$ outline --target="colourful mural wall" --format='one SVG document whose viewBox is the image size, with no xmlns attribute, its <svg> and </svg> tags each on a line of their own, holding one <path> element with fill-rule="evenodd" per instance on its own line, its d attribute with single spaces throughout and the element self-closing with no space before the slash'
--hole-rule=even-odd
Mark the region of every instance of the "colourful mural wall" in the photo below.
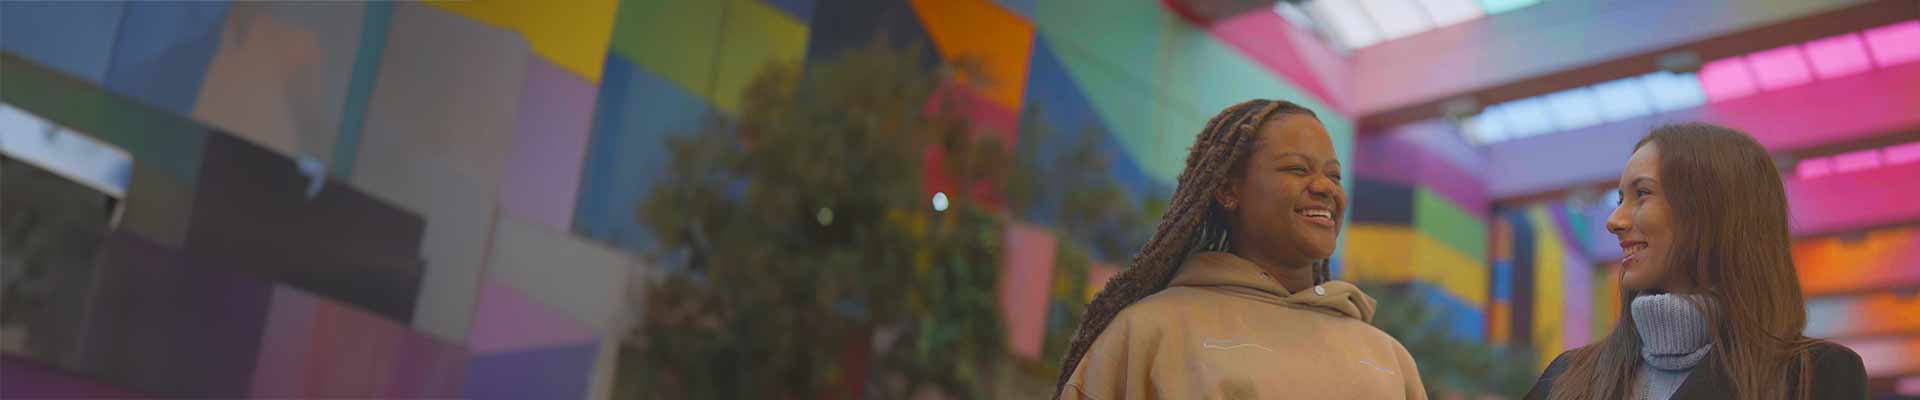
<svg viewBox="0 0 1920 400">
<path fill-rule="evenodd" d="M 1585 219 L 1581 208 L 1561 202 L 1497 209 L 1492 238 L 1494 245 L 1493 272 L 1490 276 L 1494 299 L 1489 318 L 1492 343 L 1525 347 L 1535 351 L 1539 366 L 1543 367 L 1563 351 L 1585 345 L 1609 331 L 1619 312 L 1616 269 L 1599 264 L 1581 244 L 1590 239 L 1578 232 L 1596 227 Z"/>
<path fill-rule="evenodd" d="M 1459 337 L 1480 341 L 1488 337 L 1488 311 L 1493 309 L 1488 250 L 1489 205 L 1481 179 L 1486 163 L 1447 123 L 1401 126 L 1394 131 L 1360 138 L 1352 165 L 1357 179 L 1350 193 L 1352 223 L 1346 228 L 1347 246 L 1337 276 L 1356 282 L 1408 286 L 1429 304 L 1439 307 L 1444 329 Z"/>
<path fill-rule="evenodd" d="M 1123 187 L 1139 195 L 1169 193 L 1194 135 L 1217 110 L 1252 97 L 1291 100 L 1318 111 L 1343 159 L 1354 157 L 1354 127 L 1338 96 L 1336 56 L 1305 35 L 1281 51 L 1249 45 L 1245 31 L 1195 28 L 1154 2 L 934 0 L 593 0 L 559 8 L 513 2 L 427 3 L 4 3 L 4 102 L 24 112 L 124 150 L 134 160 L 122 218 L 102 247 L 155 255 L 127 262 L 162 291 L 221 293 L 255 299 L 256 309 L 232 309 L 188 298 L 170 308 L 221 319 L 219 325 L 168 324 L 166 337 L 206 337 L 168 352 L 135 347 L 106 359 L 61 360 L 69 354 L 94 354 L 96 342 L 45 339 L 76 326 L 36 325 L 7 363 L 46 363 L 138 393 L 171 396 L 574 398 L 603 396 L 626 315 L 621 294 L 653 243 L 633 213 L 667 159 L 662 139 L 741 112 L 741 90 L 768 63 L 806 65 L 885 36 L 897 44 L 922 43 L 929 60 L 974 62 L 982 89 L 951 88 L 977 126 L 1010 139 L 1022 123 L 1044 124 L 1064 136 L 1095 135 Z M 1084 294 L 1040 284 L 1002 287 L 1013 352 L 1033 357 L 1056 318 Z M 1470 230 L 1482 225 L 1431 193 L 1422 196 L 1423 227 Z M 1424 252 L 1454 266 L 1477 266 L 1484 244 L 1430 240 Z M 1019 243 L 1004 276 L 1050 276 L 1055 260 Z M 164 357 L 187 350 L 226 355 L 193 369 L 159 368 Z M 1445 282 L 1432 270 L 1436 290 L 1465 293 L 1477 279 Z M 62 299 L 81 308 L 139 304 L 126 300 Z M 1027 236 L 1051 238 L 1046 226 L 1034 225 Z M 349 341 L 391 351 L 341 349 Z M 1292 62 L 1288 54 L 1309 54 L 1315 63 Z"/>
<path fill-rule="evenodd" d="M 1794 260 L 1808 305 L 1808 322 L 1805 334 L 1846 344 L 1861 354 L 1871 376 L 1899 376 L 1920 373 L 1920 317 L 1920 286 L 1920 228 L 1909 225 L 1871 230 L 1852 234 L 1797 239 L 1793 249 Z"/>
<path fill-rule="evenodd" d="M 1152 1 L 1032 0 L 588 0 L 563 8 L 516 2 L 353 3 L 205 2 L 0 2 L 0 99 L 7 107 L 111 146 L 133 160 L 122 186 L 109 196 L 119 216 L 96 237 L 92 262 L 49 275 L 59 293 L 48 310 L 105 316 L 91 319 L 28 317 L 23 331 L 0 332 L 6 395 L 38 396 L 58 386 L 115 396 L 605 398 L 621 335 L 632 314 L 621 297 L 654 243 L 633 213 L 667 161 L 662 140 L 741 113 L 742 88 L 766 64 L 814 64 L 883 36 L 898 45 L 922 43 L 927 60 L 973 63 L 980 88 L 947 87 L 983 133 L 1013 140 L 1021 126 L 1040 125 L 1059 135 L 1040 147 L 1049 158 L 1087 134 L 1111 157 L 1113 176 L 1133 195 L 1169 193 L 1197 129 L 1225 106 L 1253 98 L 1293 100 L 1317 111 L 1351 173 L 1349 222 L 1333 265 L 1341 279 L 1407 287 L 1444 311 L 1443 329 L 1461 337 L 1535 349 L 1541 362 L 1606 333 L 1618 315 L 1617 254 L 1599 222 L 1610 205 L 1577 200 L 1493 209 L 1502 175 L 1494 165 L 1523 142 L 1475 148 L 1446 120 L 1425 121 L 1356 135 L 1353 64 L 1273 13 L 1253 13 L 1197 28 Z M 1800 240 L 1794 251 L 1809 299 L 1809 334 L 1858 345 L 1875 375 L 1920 374 L 1912 319 L 1920 285 L 1920 232 L 1900 227 Z M 1073 328 L 1072 313 L 1127 260 L 1085 260 L 1090 265 L 1066 267 L 1071 242 L 1042 220 L 1011 227 L 1002 277 L 1029 277 L 1000 287 L 1011 353 L 1039 360 L 1049 339 Z M 1873 216 L 1823 219 L 1821 234 L 1851 227 Z M 933 169 L 927 189 L 959 193 Z M 1906 66 L 1878 70 L 1909 82 Z M 993 201 L 990 194 L 968 193 L 955 201 Z M 1886 195 L 1877 208 L 1906 210 Z M 194 369 L 169 363 L 192 358 Z"/>
<path fill-rule="evenodd" d="M 1493 227 L 1493 300 L 1488 312 L 1489 341 L 1530 347 L 1548 354 L 1543 362 L 1564 349 L 1581 346 L 1606 335 L 1620 315 L 1619 252 L 1600 244 L 1613 240 L 1602 228 L 1611 204 L 1554 202 L 1500 210 Z M 1792 249 L 1807 308 L 1806 335 L 1852 345 L 1874 367 L 1873 376 L 1897 376 L 1915 373 L 1920 354 L 1910 351 L 1908 343 L 1920 339 L 1920 325 L 1903 316 L 1920 315 L 1920 228 L 1896 226 L 1841 235 L 1797 238 Z M 1577 241 L 1588 243 L 1583 249 L 1568 246 Z"/>
</svg>

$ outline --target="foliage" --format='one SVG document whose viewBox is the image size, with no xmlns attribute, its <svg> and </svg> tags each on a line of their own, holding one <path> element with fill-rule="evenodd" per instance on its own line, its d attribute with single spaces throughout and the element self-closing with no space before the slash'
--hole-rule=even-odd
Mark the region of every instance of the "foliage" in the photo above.
<svg viewBox="0 0 1920 400">
<path fill-rule="evenodd" d="M 1016 215 L 1053 224 L 1062 237 L 1054 262 L 1050 300 L 1047 306 L 1046 335 L 1041 357 L 1022 366 L 1027 375 L 1050 379 L 1058 373 L 1058 363 L 1083 313 L 1089 268 L 1096 262 L 1124 267 L 1145 243 L 1158 221 L 1167 201 L 1151 189 L 1147 195 L 1137 197 L 1122 186 L 1112 173 L 1112 156 L 1098 141 L 1109 134 L 1091 125 L 1074 135 L 1062 135 L 1041 117 L 1038 108 L 1030 108 L 1022 119 L 1016 155 L 1016 167 L 1010 170 L 1007 181 L 1009 205 Z"/>
<path fill-rule="evenodd" d="M 985 366 L 995 365 L 1003 344 L 994 293 L 1002 228 L 996 219 L 957 193 L 947 212 L 929 210 L 921 179 L 927 148 L 938 148 L 947 155 L 942 169 L 968 188 L 999 180 L 1010 158 L 1000 142 L 977 139 L 968 122 L 949 110 L 929 106 L 941 82 L 966 82 L 918 57 L 918 49 L 895 49 L 878 42 L 830 62 L 810 65 L 807 71 L 780 65 L 765 68 L 745 92 L 742 112 L 731 121 L 715 118 L 695 133 L 668 139 L 670 161 L 663 181 L 639 204 L 641 222 L 651 228 L 668 258 L 684 262 L 684 268 L 646 287 L 644 315 L 630 341 L 642 367 L 622 395 L 673 398 L 800 398 L 857 394 L 894 398 L 928 388 L 966 397 L 978 395 Z"/>
<path fill-rule="evenodd" d="M 1529 350 L 1521 347 L 1498 347 L 1479 340 L 1453 337 L 1438 321 L 1440 311 L 1428 305 L 1407 286 L 1369 286 L 1362 290 L 1375 296 L 1380 306 L 1373 320 L 1374 325 L 1400 341 L 1416 361 L 1430 398 L 1443 398 L 1442 393 L 1459 393 L 1473 399 L 1488 394 L 1517 399 L 1530 388 L 1539 372 L 1531 360 L 1536 360 Z"/>
<path fill-rule="evenodd" d="M 1017 168 L 1012 169 L 1008 180 L 1010 204 L 1016 214 L 1054 223 L 1068 241 L 1087 247 L 1093 259 L 1123 265 L 1143 246 L 1155 227 L 1167 202 L 1163 194 L 1150 188 L 1145 195 L 1137 196 L 1122 186 L 1112 173 L 1113 155 L 1100 146 L 1100 139 L 1110 133 L 1089 125 L 1075 135 L 1061 135 L 1041 118 L 1037 109 L 1030 109 L 1024 118 L 1018 141 Z"/>
<path fill-rule="evenodd" d="M 11 158 L 0 157 L 0 182 L 6 182 L 8 188 L 0 195 L 0 252 L 0 311 L 0 326 L 28 323 L 36 317 L 59 318 L 42 314 L 53 289 L 50 275 L 53 268 L 81 268 L 92 261 L 95 248 L 105 235 L 113 207 L 113 200 L 104 194 L 52 173 Z"/>
</svg>

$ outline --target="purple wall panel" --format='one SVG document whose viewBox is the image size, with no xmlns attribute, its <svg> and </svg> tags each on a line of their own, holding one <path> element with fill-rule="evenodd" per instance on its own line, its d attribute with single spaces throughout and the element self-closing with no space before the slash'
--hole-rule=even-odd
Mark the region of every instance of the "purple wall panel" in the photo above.
<svg viewBox="0 0 1920 400">
<path fill-rule="evenodd" d="M 102 275 L 85 331 L 81 370 L 106 381 L 162 396 L 221 398 L 245 396 L 256 360 L 268 309 L 271 285 L 251 276 L 219 269 L 184 264 L 178 255 L 155 244 L 124 234 L 111 236 L 103 246 L 100 263 Z"/>
<path fill-rule="evenodd" d="M 488 279 L 481 282 L 481 292 L 469 341 L 469 347 L 472 353 L 477 356 L 534 349 L 590 343 L 596 340 L 592 330 L 566 313 L 532 302 L 521 292 L 498 281 Z"/>
<path fill-rule="evenodd" d="M 468 365 L 468 378 L 466 384 L 466 397 L 473 400 L 564 399 L 577 399 L 585 397 L 598 352 L 598 343 L 585 344 L 474 357 Z"/>
<path fill-rule="evenodd" d="M 1457 131 L 1444 121 L 1427 121 L 1397 128 L 1385 134 L 1364 136 L 1358 139 L 1354 159 L 1347 163 L 1357 177 L 1426 188 L 1448 200 L 1461 209 L 1477 217 L 1486 218 L 1490 215 L 1490 204 L 1486 185 L 1483 180 L 1487 163 L 1485 155 L 1460 139 Z"/>
<path fill-rule="evenodd" d="M 261 349 L 252 378 L 251 393 L 255 396 L 287 396 L 297 391 L 302 384 L 304 361 L 310 354 L 314 321 L 314 308 L 319 299 L 283 285 L 276 285 L 269 309 L 269 315 L 263 333 Z"/>
<path fill-rule="evenodd" d="M 501 206 L 507 213 L 523 217 L 561 231 L 569 231 L 581 180 L 581 174 L 598 87 L 538 57 L 531 58 L 515 124 L 514 140 L 501 190 Z"/>
<path fill-rule="evenodd" d="M 1593 302 L 1595 297 L 1593 293 L 1594 266 L 1590 260 L 1580 254 L 1576 248 L 1565 252 L 1562 277 L 1564 286 L 1563 299 L 1565 305 L 1562 321 L 1562 342 L 1568 346 L 1579 346 L 1592 342 L 1592 328 L 1594 311 Z"/>
<path fill-rule="evenodd" d="M 103 383 L 91 378 L 76 375 L 36 362 L 6 356 L 0 358 L 0 398 L 17 399 L 33 398 L 38 399 L 142 399 L 150 397 Z"/>
</svg>

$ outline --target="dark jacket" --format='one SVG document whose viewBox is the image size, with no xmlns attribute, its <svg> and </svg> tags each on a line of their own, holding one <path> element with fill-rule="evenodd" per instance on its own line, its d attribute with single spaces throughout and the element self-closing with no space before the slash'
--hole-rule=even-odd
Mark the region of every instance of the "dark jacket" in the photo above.
<svg viewBox="0 0 1920 400">
<path fill-rule="evenodd" d="M 1860 357 L 1848 347 L 1823 341 L 1812 346 L 1809 350 L 1811 356 L 1810 365 L 1812 369 L 1810 399 L 1829 400 L 1867 399 L 1867 377 Z M 1730 399 L 1732 385 L 1728 377 L 1718 372 L 1716 357 L 1709 356 L 1694 368 L 1670 399 L 1677 400 L 1714 399 Z M 1553 381 L 1566 370 L 1570 361 L 1567 353 L 1562 353 L 1553 360 L 1524 399 L 1529 400 L 1546 399 L 1553 388 Z M 1790 390 L 1797 390 L 1797 383 L 1790 383 Z M 1788 374 L 1797 375 L 1797 367 Z"/>
</svg>

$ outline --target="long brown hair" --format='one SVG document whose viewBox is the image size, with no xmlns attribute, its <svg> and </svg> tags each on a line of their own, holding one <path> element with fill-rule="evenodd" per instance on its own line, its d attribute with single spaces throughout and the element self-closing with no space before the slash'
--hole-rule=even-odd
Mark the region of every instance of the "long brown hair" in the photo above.
<svg viewBox="0 0 1920 400">
<path fill-rule="evenodd" d="M 1700 307 L 1714 333 L 1710 353 L 1717 365 L 1716 370 L 1694 372 L 1719 374 L 1729 381 L 1733 399 L 1806 399 L 1810 385 L 1806 350 L 1816 341 L 1801 335 L 1806 322 L 1805 307 L 1791 255 L 1787 202 L 1779 170 L 1762 146 L 1740 131 L 1704 123 L 1686 123 L 1658 127 L 1635 145 L 1635 151 L 1652 143 L 1659 150 L 1658 177 L 1671 211 L 1676 241 L 1666 261 L 1672 273 L 1682 273 L 1695 282 L 1697 293 L 1712 301 L 1712 307 Z M 1621 312 L 1615 327 L 1605 339 L 1568 353 L 1569 368 L 1554 380 L 1550 400 L 1627 399 L 1640 363 L 1641 340 L 1630 312 Z M 1620 298 L 1623 311 L 1641 291 L 1626 290 Z M 1797 393 L 1788 394 L 1789 382 L 1798 382 Z"/>
<path fill-rule="evenodd" d="M 1301 115 L 1318 119 L 1311 110 L 1290 102 L 1274 100 L 1252 100 L 1226 108 L 1210 120 L 1196 138 L 1167 209 L 1155 231 L 1145 246 L 1134 258 L 1130 268 L 1110 279 L 1089 305 L 1064 357 L 1055 393 L 1056 398 L 1092 343 L 1122 309 L 1145 297 L 1164 289 L 1188 254 L 1196 250 L 1225 250 L 1228 245 L 1226 234 L 1226 213 L 1213 197 L 1232 178 L 1243 176 L 1247 157 L 1257 143 L 1259 127 L 1268 120 L 1287 115 Z M 1323 261 L 1314 267 L 1317 281 L 1325 279 L 1327 266 Z"/>
</svg>

